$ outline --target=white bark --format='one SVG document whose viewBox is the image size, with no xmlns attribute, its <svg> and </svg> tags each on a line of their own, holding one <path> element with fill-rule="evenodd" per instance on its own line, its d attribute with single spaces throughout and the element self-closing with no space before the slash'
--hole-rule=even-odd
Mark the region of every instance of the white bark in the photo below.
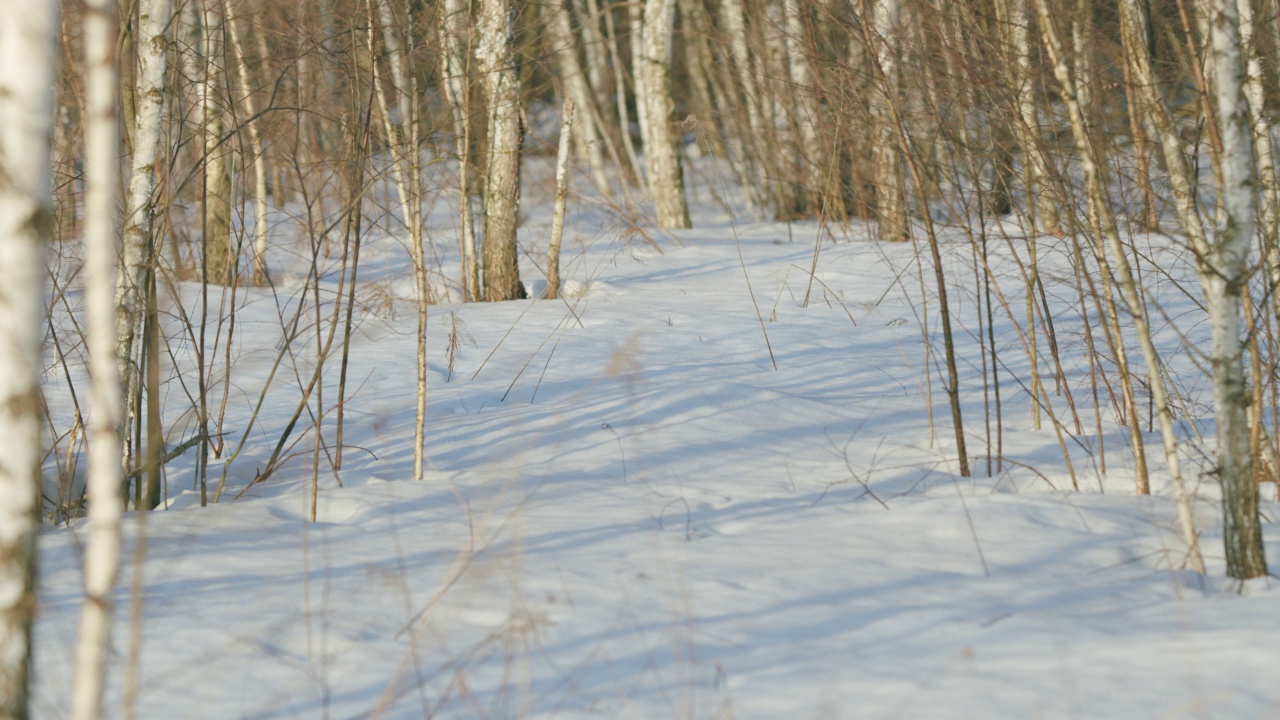
<svg viewBox="0 0 1280 720">
<path fill-rule="evenodd" d="M 872 152 L 874 166 L 876 199 L 876 215 L 879 239 L 889 241 L 908 240 L 910 231 L 906 201 L 905 176 L 898 150 L 893 111 L 889 106 L 896 101 L 899 72 L 896 53 L 899 11 L 899 0 L 873 0 L 872 19 L 874 36 L 872 40 L 879 68 L 878 87 L 872 90 L 871 109 L 874 138 Z"/>
<path fill-rule="evenodd" d="M 136 336 L 142 318 L 145 278 L 152 250 L 152 217 L 154 210 L 153 194 L 156 186 L 156 167 L 164 99 L 168 41 L 166 35 L 171 12 L 170 0 L 140 0 L 136 40 L 137 60 L 136 113 L 133 152 L 122 234 L 123 238 L 116 292 L 116 324 L 118 362 L 121 369 L 126 399 L 132 397 L 139 385 Z"/>
<path fill-rule="evenodd" d="M 577 53 L 578 41 L 573 31 L 569 13 L 563 4 L 563 0 L 549 0 L 544 6 L 549 16 L 547 20 L 547 30 L 556 58 L 565 93 L 582 112 L 579 122 L 574 126 L 578 156 L 590 165 L 594 182 L 604 197 L 610 196 L 610 184 L 605 171 L 603 133 L 598 127 L 591 111 L 595 106 L 593 93 Z"/>
<path fill-rule="evenodd" d="M 645 0 L 642 38 L 643 59 L 636 76 L 644 80 L 639 84 L 638 105 L 644 105 L 644 147 L 649 191 L 654 203 L 657 225 L 664 228 L 689 228 L 690 224 L 688 209 L 685 201 L 682 171 L 676 145 L 678 139 L 671 128 L 671 118 L 674 108 L 670 92 L 670 59 L 675 7 L 674 0 Z"/>
<path fill-rule="evenodd" d="M 87 482 L 89 527 L 84 559 L 85 598 L 82 608 L 73 682 L 72 719 L 93 720 L 100 716 L 113 607 L 113 589 L 120 565 L 121 467 L 121 446 L 118 430 L 123 414 L 113 308 L 115 279 L 117 218 L 116 201 L 120 146 L 116 99 L 119 77 L 116 67 L 117 11 L 115 0 L 89 0 L 84 9 L 85 75 L 86 110 L 85 127 L 86 182 L 84 239 L 85 253 L 83 270 L 92 384 L 92 410 L 88 421 L 89 463 Z"/>
<path fill-rule="evenodd" d="M 1027 6 L 1028 0 L 1003 0 L 1009 4 L 1009 45 L 1015 60 L 1015 77 L 1018 112 L 1017 133 L 1022 150 L 1028 200 L 1028 210 L 1031 214 L 1034 231 L 1055 235 L 1061 231 L 1056 200 L 1051 191 L 1050 175 L 1041 147 L 1040 119 L 1036 104 L 1033 83 L 1034 73 L 1029 40 L 1030 22 Z"/>
<path fill-rule="evenodd" d="M 643 100 L 647 95 L 644 85 L 646 78 L 644 55 L 644 16 L 647 0 L 634 0 L 628 4 L 629 38 L 631 57 L 633 92 L 635 98 L 637 122 L 642 140 L 648 137 L 648 121 L 647 110 Z"/>
<path fill-rule="evenodd" d="M 485 299 L 492 302 L 526 297 L 519 278 L 517 250 L 517 231 L 520 194 L 520 159 L 523 131 L 519 78 L 516 66 L 515 39 L 515 7 L 512 0 L 482 0 L 478 31 L 479 39 L 478 55 L 488 103 L 488 127 L 489 137 L 484 194 L 485 212 L 483 246 Z"/>
<path fill-rule="evenodd" d="M 545 298 L 552 299 L 559 297 L 560 280 L 559 276 L 560 254 L 568 194 L 568 171 L 569 157 L 575 113 L 575 106 L 573 100 L 567 99 L 564 103 L 557 159 L 556 188 L 552 225 L 547 260 L 547 282 Z"/>
<path fill-rule="evenodd" d="M 1242 580 L 1267 574 L 1260 524 L 1247 418 L 1250 397 L 1243 368 L 1244 343 L 1241 338 L 1241 292 L 1248 292 L 1248 261 L 1256 227 L 1253 153 L 1243 85 L 1245 70 L 1241 55 L 1240 28 L 1236 0 L 1214 0 L 1212 10 L 1212 60 L 1215 101 L 1222 142 L 1222 187 L 1219 195 L 1226 222 L 1208 260 L 1211 272 L 1202 274 L 1212 338 L 1210 355 L 1213 371 L 1217 445 L 1217 470 L 1223 489 L 1224 537 L 1228 575 Z"/>
<path fill-rule="evenodd" d="M 231 185 L 230 176 L 231 154 L 222 137 L 225 129 L 225 112 L 221 95 L 224 61 L 221 4 L 218 0 L 203 0 L 202 24 L 203 34 L 203 66 L 201 74 L 200 91 L 201 124 L 203 128 L 205 157 L 204 182 L 205 235 L 203 239 L 206 266 L 205 277 L 209 284 L 228 285 L 237 271 L 231 240 Z"/>
<path fill-rule="evenodd" d="M 440 14 L 439 29 L 443 77 L 442 86 L 453 121 L 455 153 L 459 167 L 459 223 L 461 227 L 461 237 L 464 286 L 464 300 L 480 300 L 480 280 L 470 196 L 469 173 L 470 169 L 469 94 L 469 64 L 467 60 L 467 48 L 463 47 L 462 39 L 469 25 L 469 13 L 461 0 L 445 0 Z"/>
<path fill-rule="evenodd" d="M 255 205 L 254 280 L 257 285 L 265 284 L 267 277 L 266 255 L 268 230 L 267 219 L 267 188 L 265 148 L 262 143 L 261 135 L 256 117 L 257 109 L 239 26 L 239 19 L 235 12 L 237 0 L 223 0 L 225 19 L 236 65 L 246 116 L 246 126 L 253 154 Z"/>
<path fill-rule="evenodd" d="M 599 17 L 601 13 L 598 0 L 588 0 L 585 12 L 580 0 L 571 0 L 574 14 L 579 20 L 586 62 L 585 72 L 594 95 L 596 107 L 601 117 L 612 114 L 612 104 L 606 91 L 605 76 L 608 60 L 605 41 L 599 25 Z M 608 132 L 603 127 L 601 132 Z"/>
<path fill-rule="evenodd" d="M 410 256 L 414 271 L 418 315 L 414 452 L 414 481 L 420 481 L 424 478 L 425 448 L 425 429 L 427 405 L 427 370 L 426 339 L 429 297 L 427 263 L 424 246 L 421 175 L 419 156 L 419 124 L 416 106 L 412 101 L 414 83 L 408 73 L 389 7 L 382 0 L 378 3 L 384 47 L 394 76 L 392 90 L 396 91 L 398 115 L 394 121 L 387 100 L 387 84 L 382 77 L 377 62 L 373 63 L 375 91 L 388 143 L 391 147 L 393 159 L 393 177 L 400 200 L 402 218 L 409 231 Z M 375 48 L 373 8 L 371 4 L 369 11 L 369 48 Z M 405 35 L 412 36 L 411 27 Z"/>
<path fill-rule="evenodd" d="M 1240 23 L 1241 42 L 1247 58 L 1245 85 L 1245 92 L 1252 121 L 1253 139 L 1256 147 L 1259 193 L 1261 204 L 1261 236 L 1264 242 L 1267 263 L 1273 287 L 1280 287 L 1280 245 L 1275 237 L 1280 230 L 1280 179 L 1277 175 L 1271 123 L 1265 108 L 1264 71 L 1258 46 L 1251 0 L 1237 0 Z M 1272 312 L 1280 319 L 1280 297 L 1272 290 Z"/>
<path fill-rule="evenodd" d="M 722 0 L 719 9 L 720 24 L 729 45 L 734 75 L 742 92 L 742 101 L 746 111 L 747 131 L 742 143 L 742 151 L 747 155 L 744 159 L 745 174 L 750 178 L 751 184 L 759 184 L 764 179 L 754 176 L 766 166 L 766 139 L 757 83 L 748 46 L 744 9 L 744 0 Z M 749 189 L 748 196 L 755 190 Z"/>
<path fill-rule="evenodd" d="M 804 39 L 806 35 L 799 0 L 783 0 L 786 25 L 786 46 L 792 91 L 795 98 L 795 123 L 808 193 L 815 196 L 822 196 L 826 190 L 823 178 L 823 162 L 817 129 L 822 121 L 820 106 L 816 92 L 814 76 L 808 60 L 807 48 Z"/>
<path fill-rule="evenodd" d="M 36 607 L 36 538 L 40 514 L 41 412 L 40 387 L 46 267 L 45 258 L 52 221 L 50 165 L 59 3 L 24 0 L 0 0 L 0 111 L 0 718 L 25 719 L 28 715 L 28 690 L 31 656 L 31 629 Z"/>
</svg>

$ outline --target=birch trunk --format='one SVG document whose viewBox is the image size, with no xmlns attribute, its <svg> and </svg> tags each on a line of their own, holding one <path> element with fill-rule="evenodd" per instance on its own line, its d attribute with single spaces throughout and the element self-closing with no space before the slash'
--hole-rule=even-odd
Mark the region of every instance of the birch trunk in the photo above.
<svg viewBox="0 0 1280 720">
<path fill-rule="evenodd" d="M 119 427 L 123 412 L 113 310 L 116 252 L 117 214 L 116 201 L 120 151 L 119 128 L 116 106 L 119 77 L 116 64 L 117 12 L 115 0 L 90 0 L 84 9 L 86 119 L 85 138 L 86 175 L 84 261 L 85 301 L 88 323 L 92 402 L 88 436 L 89 448 L 87 487 L 89 527 L 84 559 L 85 600 L 82 606 L 73 680 L 72 719 L 94 720 L 100 716 L 113 611 L 113 590 L 120 564 L 120 534 L 122 466 Z"/>
<path fill-rule="evenodd" d="M 201 121 L 204 132 L 205 170 L 204 211 L 205 215 L 204 242 L 206 270 L 206 279 L 210 284 L 227 285 L 236 271 L 236 264 L 231 241 L 231 211 L 230 152 L 222 137 L 225 130 L 225 115 L 221 96 L 223 66 L 223 27 L 218 0 L 205 0 L 202 14 L 204 66 L 200 88 Z"/>
<path fill-rule="evenodd" d="M 121 369 L 126 401 L 136 394 L 140 385 L 137 338 L 144 311 L 145 281 L 152 252 L 152 224 L 157 164 L 164 99 L 168 43 L 167 35 L 171 11 L 170 0 L 140 0 L 137 31 L 136 110 L 134 141 L 122 234 L 122 245 L 115 303 L 118 363 Z M 125 425 L 125 467 L 131 467 L 132 449 L 129 442 L 128 426 L 137 419 L 129 417 Z"/>
<path fill-rule="evenodd" d="M 1014 59 L 1014 77 L 1018 110 L 1017 137 L 1022 150 L 1028 200 L 1028 211 L 1031 217 L 1033 233 L 1060 234 L 1060 220 L 1058 216 L 1056 200 L 1053 196 L 1049 170 L 1044 157 L 1039 115 L 1035 99 L 1032 62 L 1029 37 L 1030 20 L 1026 4 L 1031 0 L 1002 0 L 1008 7 L 1009 46 Z"/>
<path fill-rule="evenodd" d="M 552 225 L 547 258 L 547 285 L 544 295 L 545 299 L 554 299 L 559 297 L 560 280 L 559 275 L 561 245 L 568 197 L 568 163 L 575 113 L 575 106 L 572 100 L 566 99 L 563 108 L 562 121 L 557 158 L 556 189 Z"/>
<path fill-rule="evenodd" d="M 719 9 L 720 24 L 723 28 L 729 45 L 733 74 L 736 78 L 742 94 L 742 104 L 745 108 L 746 131 L 741 150 L 747 155 L 744 161 L 744 174 L 750 181 L 751 185 L 757 185 L 762 181 L 767 182 L 767 178 L 758 177 L 761 171 L 767 171 L 767 144 L 758 88 L 747 41 L 744 0 L 722 0 Z M 755 190 L 747 190 L 750 195 Z"/>
<path fill-rule="evenodd" d="M 443 78 L 441 84 L 453 123 L 455 155 L 459 168 L 459 221 L 461 232 L 464 301 L 480 299 L 480 280 L 471 204 L 470 165 L 469 74 L 468 52 L 461 42 L 470 23 L 470 14 L 460 0 L 445 0 L 440 16 L 439 29 Z"/>
<path fill-rule="evenodd" d="M 520 194 L 520 160 L 523 132 L 519 79 L 516 66 L 515 41 L 515 7 L 512 0 L 482 0 L 478 31 L 479 35 L 478 53 L 488 106 L 488 146 L 484 195 L 485 214 L 483 243 L 484 297 L 487 301 L 522 299 L 526 296 L 519 277 L 517 235 Z"/>
<path fill-rule="evenodd" d="M 643 93 L 639 98 L 644 107 L 645 126 L 644 147 L 648 187 L 654 203 L 657 225 L 663 228 L 690 228 L 690 220 L 685 198 L 682 171 L 677 150 L 677 138 L 671 127 L 671 118 L 674 108 L 670 92 L 670 59 L 675 7 L 674 0 L 645 0 L 642 38 L 643 62 L 636 75 L 644 78 L 639 87 Z"/>
<path fill-rule="evenodd" d="M 403 46 L 395 32 L 395 20 L 387 3 L 379 1 L 378 6 L 384 48 L 393 74 L 392 90 L 396 93 L 397 114 L 393 121 L 387 97 L 387 88 L 375 61 L 373 65 L 374 88 L 393 160 L 393 177 L 400 200 L 402 218 L 409 232 L 410 257 L 414 271 L 418 321 L 416 339 L 417 358 L 414 451 L 414 481 L 420 481 L 424 478 L 425 448 L 425 428 L 427 405 L 427 352 L 426 340 L 429 297 L 429 289 L 423 225 L 421 169 L 419 158 L 419 121 L 417 111 L 415 85 L 401 50 Z M 374 18 L 371 6 L 369 11 L 370 27 L 369 44 L 371 51 L 375 46 L 373 34 Z M 411 16 L 406 8 L 406 37 L 412 37 Z"/>
<path fill-rule="evenodd" d="M 784 11 L 786 26 L 786 46 L 792 93 L 795 101 L 794 120 L 800 151 L 803 174 L 809 194 L 813 197 L 825 197 L 826 191 L 818 129 L 822 122 L 821 110 L 816 91 L 814 76 L 808 57 L 808 48 L 805 42 L 807 36 L 798 0 L 784 0 Z"/>
<path fill-rule="evenodd" d="M 1277 175 L 1271 123 L 1265 107 L 1264 70 L 1250 0 L 1238 0 L 1237 4 L 1240 21 L 1241 46 L 1247 54 L 1245 92 L 1252 121 L 1253 139 L 1256 146 L 1259 199 L 1261 203 L 1261 232 L 1267 264 L 1272 283 L 1272 312 L 1280 319 L 1280 300 L 1274 288 L 1280 287 L 1280 245 L 1277 241 L 1277 234 L 1280 230 L 1280 179 Z"/>
<path fill-rule="evenodd" d="M 606 174 L 602 139 L 603 135 L 596 124 L 592 110 L 595 106 L 593 93 L 577 52 L 578 43 L 572 28 L 569 12 L 563 4 L 563 0 L 551 0 L 544 6 L 548 14 L 547 25 L 548 36 L 559 67 L 559 71 L 566 95 L 583 113 L 574 127 L 578 157 L 589 164 L 595 184 L 604 197 L 610 196 L 610 183 Z"/>
<path fill-rule="evenodd" d="M 40 516 L 41 414 L 40 383 L 44 311 L 45 256 L 53 223 L 50 169 L 59 3 L 24 0 L 0 0 L 0 111 L 0 289 L 0 434 L 0 719 L 25 720 L 28 716 L 32 626 L 36 608 L 36 539 Z"/>
<path fill-rule="evenodd" d="M 1208 260 L 1212 272 L 1202 274 L 1212 336 L 1210 357 L 1213 371 L 1217 445 L 1217 470 L 1223 490 L 1224 536 L 1228 575 L 1239 580 L 1267 575 L 1247 417 L 1250 395 L 1244 376 L 1240 318 L 1242 292 L 1247 292 L 1249 252 L 1254 239 L 1256 203 L 1253 158 L 1245 98 L 1239 17 L 1236 0 L 1214 0 L 1212 8 L 1212 66 L 1214 70 L 1214 91 L 1222 145 L 1222 187 L 1219 195 L 1226 222 Z"/>
<path fill-rule="evenodd" d="M 255 235 L 253 265 L 254 284 L 265 285 L 268 274 L 265 256 L 267 247 L 268 220 L 266 156 L 257 120 L 257 109 L 239 26 L 239 18 L 235 15 L 236 0 L 223 0 L 225 20 L 237 70 L 246 116 L 245 123 L 253 153 L 255 212 Z"/>
<path fill-rule="evenodd" d="M 891 103 L 896 102 L 898 84 L 897 45 L 896 40 L 899 16 L 899 0 L 872 0 L 872 45 L 879 68 L 879 87 L 873 88 L 870 108 L 872 117 L 874 141 L 872 148 L 872 157 L 875 186 L 876 219 L 879 239 L 887 241 L 904 241 L 910 237 L 904 172 L 896 141 Z"/>
<path fill-rule="evenodd" d="M 632 82 L 636 108 L 636 119 L 640 134 L 643 143 L 648 136 L 648 117 L 643 98 L 648 94 L 644 87 L 646 79 L 644 52 L 644 18 L 645 6 L 648 0 L 633 0 L 627 4 L 629 29 L 629 40 L 631 55 Z M 646 177 L 643 187 L 647 187 L 648 181 Z"/>
</svg>

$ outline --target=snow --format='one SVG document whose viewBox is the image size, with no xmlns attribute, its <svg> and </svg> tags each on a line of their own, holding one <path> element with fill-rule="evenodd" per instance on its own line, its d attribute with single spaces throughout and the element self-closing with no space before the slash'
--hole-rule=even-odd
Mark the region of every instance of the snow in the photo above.
<svg viewBox="0 0 1280 720">
<path fill-rule="evenodd" d="M 1224 580 L 1218 493 L 1194 431 L 1213 437 L 1196 347 L 1208 335 L 1194 302 L 1150 265 L 1143 276 L 1161 305 L 1156 339 L 1196 418 L 1179 417 L 1210 577 L 1182 570 L 1183 551 L 1157 433 L 1147 435 L 1154 495 L 1134 498 L 1126 430 L 1103 404 L 1106 476 L 1101 475 L 1088 368 L 1066 240 L 1039 240 L 1066 376 L 1084 427 L 1077 435 L 1061 395 L 1050 395 L 1064 428 L 1078 492 L 1051 425 L 1030 430 L 1027 359 L 1005 308 L 994 307 L 1002 373 L 1004 465 L 987 473 L 977 290 L 971 247 L 959 225 L 942 229 L 960 352 L 966 432 L 976 477 L 960 479 L 944 386 L 936 304 L 923 305 L 914 248 L 870 242 L 858 223 L 824 240 L 810 289 L 817 224 L 748 224 L 728 218 L 701 187 L 695 194 L 695 230 L 663 234 L 581 199 L 572 205 L 563 258 L 566 300 L 432 306 L 427 479 L 412 483 L 414 336 L 413 286 L 402 241 L 374 233 L 363 249 L 342 469 L 335 474 L 321 449 L 317 521 L 308 521 L 314 435 L 305 412 L 286 463 L 253 486 L 315 365 L 315 308 L 308 306 L 293 357 L 287 355 L 218 505 L 202 509 L 192 486 L 194 450 L 167 470 L 168 509 L 127 521 L 107 709 L 121 716 L 134 641 L 140 640 L 137 716 L 279 718 L 1260 718 L 1280 715 L 1274 668 L 1280 665 L 1280 598 L 1268 577 L 1242 584 Z M 66 716 L 86 527 L 77 522 L 43 532 L 35 715 Z M 277 290 L 242 290 L 226 423 L 231 445 L 240 441 L 305 283 L 305 245 L 279 244 L 271 263 L 288 274 Z M 1025 242 L 1022 229 L 989 227 L 993 267 L 1014 318 L 1026 318 L 1021 276 L 1009 250 Z M 550 207 L 535 197 L 525 201 L 523 278 L 536 291 Z M 1174 239 L 1141 235 L 1137 240 L 1173 279 L 1191 277 Z M 169 371 L 170 445 L 191 434 L 185 396 Z M 323 434 L 332 445 L 338 360 L 326 365 Z M 452 211 L 441 198 L 431 216 L 433 238 L 453 238 Z M 322 287 L 326 329 L 337 278 L 335 256 Z M 447 348 L 451 312 L 464 324 L 450 373 Z M 70 406 L 64 385 L 49 382 L 52 417 Z M 457 250 L 440 243 L 441 273 L 456 274 Z M 1280 537 L 1267 522 L 1268 554 L 1280 558 Z M 223 459 L 211 459 L 211 484 L 221 477 Z M 130 599 L 141 602 L 141 622 L 130 621 Z M 937 345 L 927 359 L 921 324 Z M 130 562 L 142 541 L 146 565 Z"/>
</svg>

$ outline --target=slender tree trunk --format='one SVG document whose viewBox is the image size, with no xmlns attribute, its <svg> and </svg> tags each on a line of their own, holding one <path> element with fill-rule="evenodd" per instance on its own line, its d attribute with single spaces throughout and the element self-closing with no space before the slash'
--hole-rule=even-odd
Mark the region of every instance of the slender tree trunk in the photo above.
<svg viewBox="0 0 1280 720">
<path fill-rule="evenodd" d="M 396 122 L 392 122 L 385 85 L 374 61 L 373 68 L 374 88 L 388 141 L 392 148 L 394 177 L 401 203 L 402 218 L 409 230 L 410 257 L 414 271 L 417 306 L 417 348 L 414 456 L 414 479 L 421 481 L 424 476 L 425 450 L 425 428 L 427 404 L 427 368 L 426 343 L 429 291 L 423 222 L 419 132 L 415 85 L 401 50 L 403 46 L 395 32 L 396 22 L 388 5 L 383 0 L 372 0 L 378 4 L 383 42 L 392 71 L 393 89 L 396 93 L 398 114 Z M 375 46 L 373 31 L 373 10 L 370 6 L 370 27 L 369 44 L 371 51 Z M 406 37 L 412 37 L 411 14 L 405 16 Z"/>
<path fill-rule="evenodd" d="M 802 15 L 802 7 L 799 0 L 784 0 L 784 10 L 786 26 L 786 46 L 792 93 L 795 100 L 794 118 L 807 192 L 812 197 L 824 197 L 826 188 L 823 169 L 828 165 L 823 161 L 818 128 L 824 125 L 814 75 L 808 56 L 807 35 Z"/>
<path fill-rule="evenodd" d="M 874 50 L 879 69 L 876 74 L 879 81 L 872 91 L 871 109 L 874 140 L 872 151 L 873 172 L 875 177 L 876 209 L 875 214 L 879 239 L 886 241 L 904 241 L 910 237 L 904 169 L 896 140 L 891 104 L 896 102 L 899 74 L 896 42 L 899 18 L 899 0 L 872 0 L 872 35 L 868 43 Z"/>
<path fill-rule="evenodd" d="M 268 223 L 266 156 L 257 119 L 257 109 L 241 34 L 239 19 L 236 14 L 237 2 L 233 0 L 223 0 L 225 20 L 237 70 L 246 118 L 245 123 L 253 155 L 255 212 L 255 236 L 253 265 L 254 283 L 258 285 L 265 284 L 268 274 L 266 259 Z"/>
<path fill-rule="evenodd" d="M 548 38 L 557 61 L 565 95 L 583 112 L 574 128 L 578 156 L 589 164 L 594 181 L 602 194 L 607 197 L 611 194 L 609 181 L 605 172 L 603 134 L 598 128 L 592 110 L 595 106 L 593 93 L 578 55 L 578 41 L 572 29 L 569 10 L 563 5 L 563 0 L 551 0 L 544 5 L 547 15 Z"/>
<path fill-rule="evenodd" d="M 670 87 L 670 59 L 675 7 L 674 0 L 646 0 L 642 35 L 643 61 L 636 74 L 644 80 L 639 86 L 644 95 L 638 95 L 639 103 L 644 105 L 645 128 L 644 147 L 649 191 L 654 203 L 657 225 L 664 228 L 687 228 L 691 226 L 685 198 L 683 178 L 677 146 L 678 139 L 671 128 L 671 116 L 674 110 Z"/>
<path fill-rule="evenodd" d="M 124 437 L 130 438 L 129 426 L 137 421 L 132 400 L 141 384 L 136 339 L 142 320 L 145 295 L 145 280 L 152 255 L 152 224 L 158 155 L 164 99 L 168 43 L 167 35 L 171 10 L 170 0 L 140 0 L 137 38 L 136 103 L 137 113 L 133 123 L 135 130 L 129 186 L 127 190 L 120 267 L 116 291 L 116 325 L 118 357 L 129 415 L 124 426 Z M 124 467 L 131 467 L 133 450 L 126 440 Z"/>
<path fill-rule="evenodd" d="M 1280 178 L 1277 173 L 1271 123 L 1265 106 L 1264 69 L 1250 0 L 1237 0 L 1242 46 L 1247 58 L 1245 81 L 1245 94 L 1247 98 L 1257 156 L 1258 188 L 1261 205 L 1260 226 L 1266 260 L 1273 287 L 1271 292 L 1273 313 L 1280 319 L 1280 297 L 1275 290 L 1280 287 L 1280 244 L 1277 240 L 1277 234 L 1280 230 Z M 1263 7 L 1273 9 L 1268 1 Z"/>
<path fill-rule="evenodd" d="M 485 301 L 520 300 L 526 296 L 519 277 L 517 234 L 520 197 L 520 163 L 523 129 L 519 79 L 516 64 L 515 41 L 515 7 L 512 0 L 482 0 L 478 26 L 479 38 L 478 53 L 488 106 L 488 146 L 484 195 L 485 212 L 483 246 Z"/>
<path fill-rule="evenodd" d="M 44 287 L 47 272 L 45 260 L 52 224 L 51 150 L 59 3 L 24 0 L 0 0 L 0 113 L 0 288 L 0 444 L 0 720 L 25 720 L 28 716 L 32 626 L 36 608 L 36 537 L 39 526 L 41 487 L 41 355 L 45 310 Z"/>
<path fill-rule="evenodd" d="M 447 103 L 450 109 L 454 132 L 455 155 L 459 168 L 459 221 L 461 232 L 464 301 L 480 299 L 480 281 L 469 186 L 470 168 L 469 71 L 468 52 L 462 41 L 470 20 L 469 13 L 461 0 L 446 0 L 440 12 L 439 29 L 443 78 L 441 83 Z"/>
<path fill-rule="evenodd" d="M 768 141 L 761 106 L 760 92 L 753 67 L 752 56 L 748 47 L 744 0 L 722 0 L 719 9 L 720 24 L 727 38 L 733 72 L 742 94 L 742 104 L 745 109 L 745 123 L 742 117 L 738 119 L 740 125 L 745 124 L 745 136 L 741 146 L 748 156 L 744 163 L 746 173 L 752 185 L 772 184 L 767 176 L 770 165 L 767 158 Z M 779 207 L 775 207 L 775 213 L 781 213 Z M 759 176 L 763 171 L 767 177 Z"/>
<path fill-rule="evenodd" d="M 1250 396 L 1243 370 L 1243 344 L 1240 333 L 1241 292 L 1247 292 L 1249 252 L 1254 240 L 1256 203 L 1252 146 L 1243 85 L 1245 68 L 1242 62 L 1240 28 L 1236 0 L 1214 0 L 1212 10 L 1212 66 L 1214 70 L 1216 108 L 1222 142 L 1222 177 L 1221 200 L 1226 222 L 1207 262 L 1213 271 L 1202 275 L 1212 336 L 1211 355 L 1217 428 L 1217 470 L 1223 490 L 1224 536 L 1228 575 L 1242 580 L 1267 574 L 1247 418 Z"/>
<path fill-rule="evenodd" d="M 205 184 L 204 197 L 205 231 L 204 243 L 207 281 L 216 285 L 230 285 L 232 275 L 236 273 L 236 260 L 231 241 L 231 190 L 230 171 L 231 155 L 228 145 L 223 140 L 226 113 L 223 104 L 223 69 L 225 65 L 223 49 L 223 27 L 220 2 L 216 0 L 203 0 L 203 72 L 200 87 L 201 121 L 204 132 L 205 166 Z"/>
<path fill-rule="evenodd" d="M 560 281 L 559 273 L 561 244 L 568 196 L 568 163 L 575 113 L 575 105 L 571 99 L 566 99 L 564 103 L 562 122 L 557 159 L 556 191 L 547 262 L 547 284 L 544 298 L 554 299 L 559 297 Z"/>
<path fill-rule="evenodd" d="M 113 590 L 120 563 L 121 541 L 120 533 L 122 468 L 119 427 L 123 412 L 113 309 L 118 220 L 116 205 L 120 154 L 119 127 L 116 106 L 119 78 L 116 64 L 117 10 L 115 0 L 95 0 L 84 7 L 86 114 L 85 264 L 83 269 L 93 398 L 89 432 L 89 470 L 86 482 L 89 499 L 89 536 L 84 557 L 85 599 L 82 607 L 74 677 L 72 717 L 76 720 L 95 720 L 100 716 L 113 611 Z"/>
</svg>

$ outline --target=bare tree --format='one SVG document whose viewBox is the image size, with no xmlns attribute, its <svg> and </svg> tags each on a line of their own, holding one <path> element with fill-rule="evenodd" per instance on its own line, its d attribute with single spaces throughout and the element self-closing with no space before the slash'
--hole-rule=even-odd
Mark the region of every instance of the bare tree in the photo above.
<svg viewBox="0 0 1280 720">
<path fill-rule="evenodd" d="M 469 45 L 463 46 L 463 35 L 470 22 L 470 13 L 460 0 L 445 0 L 439 12 L 439 29 L 442 71 L 441 87 L 450 110 L 454 133 L 454 146 L 459 175 L 459 221 L 461 234 L 462 282 L 464 301 L 481 299 L 479 265 L 477 260 L 473 218 L 471 209 L 470 160 L 469 78 L 470 74 Z"/>
<path fill-rule="evenodd" d="M 1247 292 L 1249 254 L 1256 226 L 1255 174 L 1247 104 L 1243 92 L 1245 73 L 1241 50 L 1240 23 L 1236 0 L 1213 0 L 1211 26 L 1215 100 L 1222 142 L 1222 184 L 1220 196 L 1226 223 L 1205 261 L 1209 271 L 1202 274 L 1212 334 L 1211 359 L 1213 377 L 1217 443 L 1217 472 L 1223 489 L 1224 535 L 1228 575 L 1242 580 L 1267 574 L 1246 412 L 1251 398 L 1244 375 L 1240 317 L 1242 292 Z"/>
<path fill-rule="evenodd" d="M 875 139 L 871 149 L 875 187 L 876 218 L 880 240 L 897 241 L 909 239 L 910 232 L 906 193 L 906 179 L 896 137 L 896 125 L 891 105 L 897 101 L 899 73 L 898 60 L 898 30 L 900 9 L 899 0 L 870 0 L 872 4 L 872 24 L 863 26 L 870 32 L 868 45 L 873 48 L 874 61 L 878 63 L 877 86 L 872 92 L 871 108 Z"/>
<path fill-rule="evenodd" d="M 645 0 L 642 39 L 642 65 L 637 70 L 637 105 L 643 105 L 644 150 L 649 192 L 654 202 L 657 225 L 664 228 L 689 228 L 690 220 L 684 194 L 683 176 L 676 145 L 677 139 L 671 128 L 671 116 L 674 110 L 670 87 L 670 60 L 675 8 L 674 0 Z"/>
<path fill-rule="evenodd" d="M 40 379 L 45 300 L 46 256 L 52 220 L 51 147 L 59 3 L 23 0 L 0 0 L 0 121 L 0 431 L 0 720 L 26 720 L 31 658 L 31 630 L 36 608 L 36 539 L 40 514 L 41 418 Z"/>
<path fill-rule="evenodd" d="M 484 297 L 488 302 L 525 298 L 525 292 L 519 278 L 517 234 L 520 197 L 520 165 L 523 131 L 519 78 L 516 65 L 515 38 L 515 8 L 513 0 L 482 0 L 478 26 L 479 40 L 478 53 L 488 105 L 488 148 L 484 192 L 484 230 L 483 243 Z"/>
<path fill-rule="evenodd" d="M 85 131 L 86 178 L 84 276 L 93 400 L 89 431 L 89 468 L 86 488 L 89 495 L 89 534 L 84 561 L 85 588 L 75 666 L 72 715 L 75 720 L 94 720 L 100 716 L 113 607 L 113 589 L 120 564 L 121 468 L 121 446 L 118 431 L 123 412 L 114 320 L 115 248 L 118 225 L 116 204 L 120 145 L 116 102 L 119 79 L 116 63 L 117 11 L 115 0 L 93 0 L 85 4 L 84 19 L 86 108 Z"/>
<path fill-rule="evenodd" d="M 118 341 L 118 360 L 121 370 L 127 407 L 133 408 L 131 401 L 141 384 L 135 340 L 142 320 L 146 278 L 152 255 L 152 225 L 158 153 L 161 129 L 161 114 L 165 97 L 165 74 L 168 44 L 167 35 L 171 11 L 170 0 L 140 0 L 135 44 L 137 51 L 136 87 L 133 93 L 136 100 L 130 180 L 127 192 L 120 266 L 116 294 L 116 329 Z M 130 466 L 133 453 L 126 426 L 125 466 Z"/>
</svg>

